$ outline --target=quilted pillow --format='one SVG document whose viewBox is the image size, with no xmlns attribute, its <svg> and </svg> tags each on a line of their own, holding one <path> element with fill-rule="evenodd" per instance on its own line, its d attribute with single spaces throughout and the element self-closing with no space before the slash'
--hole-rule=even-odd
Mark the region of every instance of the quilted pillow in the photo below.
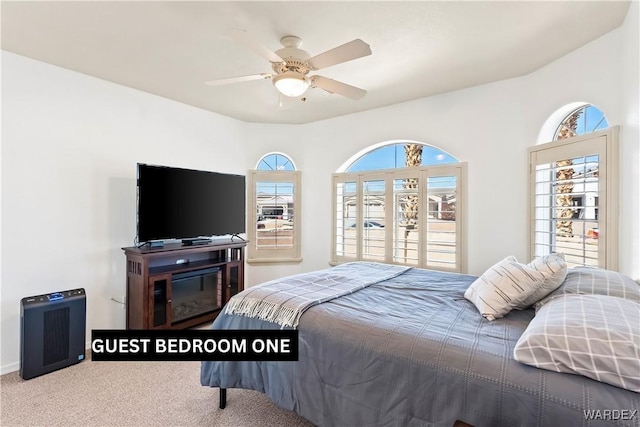
<svg viewBox="0 0 640 427">
<path fill-rule="evenodd" d="M 504 316 L 532 295 L 540 284 L 545 280 L 544 274 L 526 265 L 519 263 L 514 256 L 509 256 L 491 267 L 470 285 L 464 295 L 467 300 L 471 301 L 485 318 L 491 321 Z"/>
<path fill-rule="evenodd" d="M 575 267 L 567 270 L 566 277 L 561 286 L 540 301 L 535 304 L 536 311 L 554 298 L 567 294 L 593 294 L 613 296 L 631 300 L 636 302 L 640 302 L 640 285 L 629 277 L 615 271 L 592 267 Z"/>
<path fill-rule="evenodd" d="M 629 390 L 640 393 L 640 304 L 626 299 L 601 295 L 567 295 L 557 298 L 542 307 L 537 313 L 519 339 L 514 349 L 514 358 L 525 364 L 553 371 L 577 374 Z"/>
<path fill-rule="evenodd" d="M 545 278 L 543 282 L 535 289 L 534 293 L 524 300 L 520 305 L 515 308 L 520 309 L 524 309 L 529 307 L 543 298 L 559 287 L 563 282 L 567 274 L 567 264 L 563 254 L 559 253 L 555 253 L 535 258 L 528 266 L 533 269 L 538 271 L 543 274 Z"/>
</svg>

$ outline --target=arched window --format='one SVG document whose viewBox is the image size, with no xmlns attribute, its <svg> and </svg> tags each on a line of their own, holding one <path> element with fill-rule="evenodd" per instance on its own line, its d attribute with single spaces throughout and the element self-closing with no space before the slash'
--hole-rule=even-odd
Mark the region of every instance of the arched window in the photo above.
<svg viewBox="0 0 640 427">
<path fill-rule="evenodd" d="M 377 145 L 355 155 L 340 168 L 346 172 L 333 174 L 334 205 L 333 210 L 333 243 L 332 262 L 336 263 L 357 260 L 368 260 L 410 265 L 441 270 L 462 272 L 466 269 L 463 244 L 464 193 L 466 165 L 445 152 L 433 146 L 413 141 L 404 141 Z"/>
<path fill-rule="evenodd" d="M 607 268 L 617 268 L 617 222 L 616 218 L 617 182 L 617 128 L 610 128 L 604 113 L 593 105 L 583 104 L 565 114 L 557 126 L 553 142 L 535 146 L 530 149 L 532 231 L 530 240 L 531 256 L 539 256 L 554 252 L 563 253 L 569 266 L 595 266 Z"/>
<path fill-rule="evenodd" d="M 605 129 L 609 127 L 608 122 L 603 112 L 595 106 L 589 104 L 585 104 L 566 115 L 557 128 L 555 133 L 554 140 L 560 140 Z"/>
<path fill-rule="evenodd" d="M 350 165 L 345 171 L 349 172 L 368 171 L 372 170 L 391 169 L 402 167 L 436 165 L 440 165 L 458 163 L 457 159 L 445 152 L 435 147 L 425 144 L 413 142 L 407 142 L 405 143 L 394 143 L 375 148 L 363 154 Z"/>
<path fill-rule="evenodd" d="M 257 162 L 256 170 L 250 171 L 248 183 L 250 206 L 248 218 L 250 222 L 249 230 L 248 263 L 263 262 L 301 262 L 300 233 L 300 198 L 301 194 L 300 175 L 291 159 L 283 153 L 268 153 Z"/>
<path fill-rule="evenodd" d="M 271 153 L 264 156 L 259 160 L 255 170 L 266 171 L 294 171 L 296 170 L 295 166 L 289 157 L 281 153 Z"/>
</svg>

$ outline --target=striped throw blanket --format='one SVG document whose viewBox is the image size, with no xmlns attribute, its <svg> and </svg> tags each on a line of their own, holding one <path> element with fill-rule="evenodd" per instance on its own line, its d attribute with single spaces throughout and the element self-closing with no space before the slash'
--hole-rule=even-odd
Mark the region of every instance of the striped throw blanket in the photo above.
<svg viewBox="0 0 640 427">
<path fill-rule="evenodd" d="M 313 306 L 354 292 L 376 283 L 395 277 L 407 271 L 410 267 L 371 262 L 352 262 L 317 271 L 295 275 L 274 280 L 249 288 L 233 296 L 225 306 L 225 313 L 230 314 L 237 314 L 272 322 L 283 326 L 296 328 L 300 318 L 304 311 Z"/>
</svg>

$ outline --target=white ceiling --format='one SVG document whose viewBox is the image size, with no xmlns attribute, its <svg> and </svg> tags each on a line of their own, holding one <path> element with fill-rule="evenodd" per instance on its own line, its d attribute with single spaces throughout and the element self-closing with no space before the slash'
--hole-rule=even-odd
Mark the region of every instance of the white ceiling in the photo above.
<svg viewBox="0 0 640 427">
<path fill-rule="evenodd" d="M 174 1 L 166 2 L 79 1 L 61 2 L 2 1 L 2 49 L 245 121 L 272 123 L 305 123 L 370 109 L 485 83 L 528 74 L 622 24 L 630 1 L 530 1 L 465 1 L 435 2 L 421 1 L 291 2 L 287 1 L 265 2 Z M 279 94 L 270 80 L 259 80 L 214 87 L 203 85 L 206 80 L 272 72 L 268 62 L 243 46 L 223 36 L 224 31 L 231 28 L 245 29 L 273 51 L 282 47 L 279 41 L 284 35 L 295 35 L 303 39 L 301 48 L 307 50 L 312 56 L 357 38 L 371 45 L 372 55 L 314 72 L 368 90 L 366 97 L 356 101 L 316 89 L 308 89 L 305 102 L 285 97 L 282 107 Z"/>
</svg>

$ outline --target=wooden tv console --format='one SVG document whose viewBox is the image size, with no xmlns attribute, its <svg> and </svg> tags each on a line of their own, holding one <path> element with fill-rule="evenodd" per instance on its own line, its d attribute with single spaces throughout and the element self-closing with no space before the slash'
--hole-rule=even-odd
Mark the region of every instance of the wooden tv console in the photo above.
<svg viewBox="0 0 640 427">
<path fill-rule="evenodd" d="M 127 284 L 126 289 L 126 329 L 183 329 L 215 319 L 223 306 L 232 296 L 244 289 L 244 251 L 247 241 L 219 240 L 211 243 L 185 246 L 180 243 L 172 243 L 159 247 L 123 247 L 126 257 Z M 185 293 L 183 289 L 172 289 L 172 283 L 190 282 L 184 287 L 196 288 L 198 295 L 189 305 L 195 306 L 196 314 L 190 315 L 173 297 Z M 209 305 L 198 306 L 206 301 Z"/>
</svg>

